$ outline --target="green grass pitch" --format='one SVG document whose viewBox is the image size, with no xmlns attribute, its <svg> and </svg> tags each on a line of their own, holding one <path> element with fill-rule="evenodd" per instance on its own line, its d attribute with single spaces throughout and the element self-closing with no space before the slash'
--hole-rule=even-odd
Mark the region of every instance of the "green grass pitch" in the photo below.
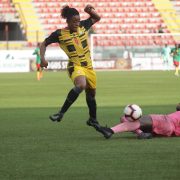
<svg viewBox="0 0 180 180">
<path fill-rule="evenodd" d="M 42 80 L 38 82 L 35 73 L 20 73 L 0 74 L 0 180 L 12 179 L 25 180 L 51 180 L 55 179 L 62 180 L 97 180 L 101 179 L 106 180 L 178 180 L 180 177 L 180 138 L 176 137 L 168 138 L 156 138 L 149 140 L 137 140 L 132 133 L 116 134 L 111 139 L 107 140 L 92 128 L 85 125 L 88 118 L 88 110 L 85 101 L 85 96 L 83 92 L 79 98 L 73 105 L 66 114 L 62 122 L 58 123 L 51 122 L 48 118 L 50 114 L 55 113 L 63 102 L 72 85 L 71 81 L 67 76 L 67 72 L 45 72 Z M 141 106 L 144 114 L 153 113 L 169 113 L 175 111 L 175 105 L 180 102 L 180 78 L 174 76 L 174 71 L 119 72 L 97 72 L 98 81 L 97 86 L 98 121 L 103 125 L 113 126 L 118 123 L 124 106 L 130 103 L 135 103 Z"/>
</svg>

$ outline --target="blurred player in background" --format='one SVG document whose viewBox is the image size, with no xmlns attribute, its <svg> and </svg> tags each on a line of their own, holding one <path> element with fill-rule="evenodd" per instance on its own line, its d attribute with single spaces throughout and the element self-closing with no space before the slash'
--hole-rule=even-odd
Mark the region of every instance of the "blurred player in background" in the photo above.
<svg viewBox="0 0 180 180">
<path fill-rule="evenodd" d="M 36 62 L 37 76 L 37 80 L 40 80 L 43 76 L 43 68 L 41 66 L 40 49 L 40 43 L 37 43 L 37 46 L 33 53 L 33 55 L 36 55 Z"/>
<path fill-rule="evenodd" d="M 123 116 L 120 123 L 115 126 L 110 128 L 106 127 L 99 126 L 96 130 L 103 134 L 106 139 L 110 138 L 113 134 L 117 133 L 128 132 L 134 132 L 136 133 L 138 138 L 141 139 L 148 139 L 153 137 L 154 136 L 168 136 L 166 137 L 175 136 L 180 136 L 180 105 L 179 103 L 176 107 L 176 112 L 167 115 L 157 114 L 152 114 L 143 116 L 139 119 L 135 121 L 129 121 L 127 117 Z"/>
<path fill-rule="evenodd" d="M 100 20 L 100 17 L 95 10 L 91 5 L 87 5 L 84 10 L 84 11 L 90 15 L 88 19 L 81 21 L 79 12 L 75 8 L 71 8 L 68 6 L 66 6 L 62 9 L 61 14 L 62 18 L 66 19 L 67 27 L 63 29 L 59 29 L 54 32 L 47 38 L 44 41 L 41 45 L 41 61 L 42 59 L 41 66 L 43 67 L 47 67 L 48 63 L 45 59 L 46 48 L 49 44 L 54 43 L 58 43 L 61 48 L 62 48 L 69 58 L 69 62 L 67 68 L 69 76 L 73 82 L 74 86 L 69 92 L 65 101 L 63 105 L 60 109 L 59 112 L 49 117 L 52 121 L 60 122 L 63 117 L 65 113 L 78 97 L 81 92 L 85 89 L 86 96 L 86 100 L 89 110 L 89 118 L 87 122 L 87 125 L 95 127 L 98 123 L 96 116 L 96 102 L 95 98 L 96 90 L 96 74 L 92 66 L 92 61 L 90 56 L 90 52 L 88 44 L 88 31 L 94 23 Z"/>
<path fill-rule="evenodd" d="M 179 70 L 180 56 L 180 44 L 176 44 L 174 49 L 173 47 L 171 50 L 171 54 L 173 57 L 173 63 L 175 67 L 175 75 L 178 76 L 179 76 Z"/>
<path fill-rule="evenodd" d="M 163 62 L 164 70 L 169 70 L 169 66 L 171 57 L 170 58 L 171 49 L 166 43 L 165 45 L 162 49 L 161 55 L 162 53 L 162 58 Z"/>
</svg>

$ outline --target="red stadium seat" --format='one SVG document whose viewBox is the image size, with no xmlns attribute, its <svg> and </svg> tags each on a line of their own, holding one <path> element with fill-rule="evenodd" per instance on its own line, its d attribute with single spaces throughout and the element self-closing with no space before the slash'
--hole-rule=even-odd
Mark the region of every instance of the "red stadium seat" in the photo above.
<svg viewBox="0 0 180 180">
<path fill-rule="evenodd" d="M 125 0 L 121 1 L 117 0 L 89 0 L 88 2 L 94 6 L 101 17 L 101 21 L 97 23 L 93 26 L 96 33 L 103 34 L 108 34 L 108 33 L 112 34 L 127 33 L 131 34 L 142 33 L 149 33 L 156 32 L 159 24 L 165 24 L 160 14 L 156 8 L 151 0 Z M 84 11 L 84 7 L 87 3 L 87 0 L 80 0 L 76 1 L 72 0 L 69 0 L 68 3 L 62 0 L 34 0 L 32 1 L 40 19 L 43 28 L 49 33 L 57 27 L 61 28 L 65 26 L 66 22 L 60 16 L 60 10 L 63 6 L 63 5 L 67 4 L 78 9 L 80 13 L 81 19 L 85 19 L 89 17 Z M 130 37 L 130 42 L 127 42 L 127 38 L 125 38 L 124 42 L 129 43 L 129 45 L 136 45 L 140 44 L 144 45 L 153 44 L 155 40 L 149 39 L 144 39 L 140 42 L 136 39 L 131 39 Z M 103 43 L 111 45 L 117 42 L 115 41 L 110 41 L 109 39 Z M 155 39 L 157 44 L 163 43 L 158 39 Z M 169 32 L 166 26 L 163 32 Z M 180 1 L 175 3 L 180 6 Z M 168 42 L 172 43 L 172 39 L 168 40 Z M 99 43 L 98 41 L 95 43 Z"/>
</svg>

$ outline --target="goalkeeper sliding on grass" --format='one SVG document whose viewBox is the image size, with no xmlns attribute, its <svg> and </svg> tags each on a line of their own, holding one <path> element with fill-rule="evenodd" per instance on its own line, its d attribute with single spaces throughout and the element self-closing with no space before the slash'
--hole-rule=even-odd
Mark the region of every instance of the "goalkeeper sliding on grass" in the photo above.
<svg viewBox="0 0 180 180">
<path fill-rule="evenodd" d="M 149 139 L 153 137 L 154 136 L 168 136 L 166 137 L 175 136 L 180 136 L 180 102 L 176 107 L 176 112 L 167 115 L 157 114 L 152 114 L 143 116 L 138 120 L 131 122 L 133 121 L 130 122 L 127 117 L 123 116 L 121 119 L 121 123 L 120 123 L 115 126 L 110 128 L 106 127 L 99 126 L 96 130 L 103 134 L 106 139 L 110 138 L 113 134 L 117 133 L 128 132 L 134 132 L 136 133 L 138 138 L 141 139 Z"/>
</svg>

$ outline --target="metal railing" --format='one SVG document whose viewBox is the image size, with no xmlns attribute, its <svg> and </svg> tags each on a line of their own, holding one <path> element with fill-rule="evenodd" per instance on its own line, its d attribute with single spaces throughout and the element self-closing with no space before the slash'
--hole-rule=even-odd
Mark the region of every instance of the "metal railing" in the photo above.
<svg viewBox="0 0 180 180">
<path fill-rule="evenodd" d="M 16 9 L 19 14 L 19 17 L 23 26 L 23 27 L 25 38 L 27 38 L 27 30 L 28 26 L 27 28 L 27 23 L 24 15 L 21 7 L 20 3 L 14 3 Z"/>
</svg>

